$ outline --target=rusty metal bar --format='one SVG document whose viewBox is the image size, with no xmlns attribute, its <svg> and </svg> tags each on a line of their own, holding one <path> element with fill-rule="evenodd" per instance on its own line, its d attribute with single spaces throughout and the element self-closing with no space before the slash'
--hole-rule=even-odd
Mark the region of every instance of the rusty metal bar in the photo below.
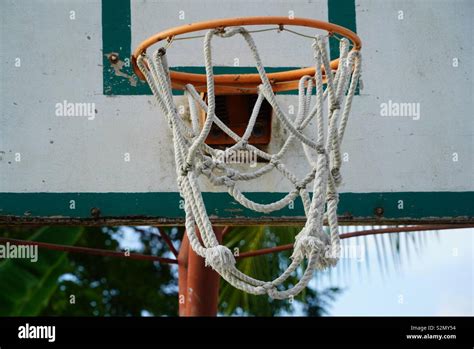
<svg viewBox="0 0 474 349">
<path fill-rule="evenodd" d="M 127 217 L 110 217 L 88 218 L 54 217 L 38 217 L 0 216 L 0 226 L 16 226 L 23 225 L 28 226 L 51 225 L 74 226 L 120 226 L 124 225 L 133 226 L 184 226 L 184 218 L 137 217 L 139 216 Z M 461 224 L 470 225 L 474 224 L 474 217 L 420 218 L 419 219 L 376 217 L 351 217 L 341 216 L 337 218 L 340 225 L 399 225 L 450 224 L 457 225 Z M 234 216 L 224 218 L 212 217 L 211 221 L 214 226 L 224 226 L 228 225 L 235 226 L 265 225 L 280 226 L 299 226 L 304 225 L 306 221 L 306 217 L 301 216 L 293 217 L 270 217 L 266 216 L 254 218 Z"/>
<path fill-rule="evenodd" d="M 174 246 L 169 236 L 161 229 L 159 229 L 159 231 L 160 235 L 167 245 L 170 250 L 177 259 L 178 257 L 178 252 Z"/>
<path fill-rule="evenodd" d="M 345 239 L 360 236 L 374 235 L 392 233 L 407 232 L 411 232 L 433 230 L 440 230 L 455 229 L 470 228 L 474 227 L 473 225 L 427 225 L 423 226 L 403 227 L 398 227 L 378 229 L 365 230 L 342 234 L 340 236 L 341 239 Z M 238 259 L 257 256 L 280 252 L 294 249 L 294 244 L 287 244 L 279 246 L 241 253 L 236 258 Z"/>
<path fill-rule="evenodd" d="M 177 259 L 178 255 L 178 252 L 172 243 L 171 239 L 169 237 L 164 231 L 159 229 L 159 227 L 155 227 L 158 229 L 160 236 L 164 241 L 172 253 Z M 135 227 L 134 229 L 139 232 L 142 233 L 149 233 L 149 231 L 148 230 Z"/>
<path fill-rule="evenodd" d="M 122 252 L 92 248 L 73 246 L 71 246 L 42 242 L 21 240 L 9 238 L 0 237 L 0 241 L 7 242 L 17 245 L 35 245 L 41 248 L 52 250 L 74 253 L 80 253 L 94 255 L 114 257 L 131 259 L 138 260 L 156 261 L 158 262 L 170 264 L 178 264 L 178 260 L 174 259 L 148 255 L 133 253 L 126 255 Z"/>
</svg>

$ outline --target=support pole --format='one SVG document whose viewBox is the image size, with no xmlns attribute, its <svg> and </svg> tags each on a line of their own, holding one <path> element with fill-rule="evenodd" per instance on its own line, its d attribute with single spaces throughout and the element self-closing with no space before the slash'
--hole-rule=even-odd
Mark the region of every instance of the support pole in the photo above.
<svg viewBox="0 0 474 349">
<path fill-rule="evenodd" d="M 180 295 L 185 295 L 185 303 L 182 307 L 180 303 L 180 316 L 217 316 L 220 276 L 212 268 L 206 267 L 204 259 L 195 253 L 189 246 L 189 242 L 185 235 L 182 246 L 186 248 L 188 257 L 186 266 L 179 261 L 179 290 Z M 222 232 L 223 228 L 219 227 L 213 229 L 219 242 L 222 240 Z M 182 251 L 179 252 L 181 257 Z M 183 251 L 183 259 L 185 253 Z"/>
<path fill-rule="evenodd" d="M 186 316 L 187 285 L 188 267 L 188 259 L 190 247 L 188 238 L 186 232 L 183 237 L 178 256 L 178 285 L 179 289 L 178 293 L 179 311 L 179 316 Z"/>
</svg>

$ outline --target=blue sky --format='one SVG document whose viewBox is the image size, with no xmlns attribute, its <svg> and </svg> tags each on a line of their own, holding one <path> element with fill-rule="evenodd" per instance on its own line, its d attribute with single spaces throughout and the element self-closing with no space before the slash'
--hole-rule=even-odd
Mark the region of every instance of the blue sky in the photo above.
<svg viewBox="0 0 474 349">
<path fill-rule="evenodd" d="M 393 269 L 393 263 L 389 263 L 392 268 L 383 276 L 376 252 L 374 239 L 369 237 L 367 246 L 368 250 L 368 260 L 370 268 L 368 274 L 365 266 L 366 260 L 359 262 L 355 259 L 349 259 L 350 272 L 346 274 L 346 281 L 330 279 L 326 277 L 316 281 L 316 287 L 320 289 L 330 285 L 336 285 L 344 287 L 344 291 L 337 299 L 330 311 L 330 315 L 342 316 L 347 315 L 368 316 L 366 315 L 407 316 L 423 315 L 427 316 L 450 315 L 474 315 L 474 229 L 440 230 L 437 237 L 431 232 L 423 233 L 426 243 L 418 254 L 412 253 L 408 259 L 404 252 L 401 256 L 402 262 L 398 271 Z M 357 263 L 361 264 L 358 269 Z"/>
</svg>

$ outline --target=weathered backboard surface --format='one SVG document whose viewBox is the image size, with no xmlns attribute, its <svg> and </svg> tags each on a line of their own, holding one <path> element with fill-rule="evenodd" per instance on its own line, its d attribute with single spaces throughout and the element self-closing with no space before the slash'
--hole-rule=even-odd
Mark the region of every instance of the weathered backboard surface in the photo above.
<svg viewBox="0 0 474 349">
<path fill-rule="evenodd" d="M 120 0 L 60 1 L 2 0 L 0 10 L 1 24 L 0 219 L 3 223 L 26 222 L 117 224 L 181 223 L 184 215 L 177 189 L 171 140 L 167 125 L 146 85 L 133 75 L 129 59 L 131 51 L 142 39 L 169 27 L 213 18 L 272 15 L 306 17 L 334 22 L 357 32 L 363 41 L 363 82 L 355 99 L 343 146 L 344 162 L 339 214 L 344 222 L 474 222 L 473 96 L 472 1 L 377 1 L 365 0 L 271 1 L 203 0 L 160 1 Z M 271 215 L 257 214 L 244 209 L 223 192 L 216 192 L 209 184 L 203 183 L 204 196 L 211 217 L 218 223 L 302 222 L 301 202 Z M 253 35 L 266 65 L 272 69 L 312 65 L 311 41 L 285 33 L 270 32 Z M 246 71 L 253 63 L 241 39 L 216 39 L 214 64 L 227 72 Z M 174 42 L 168 51 L 170 64 L 180 70 L 202 71 L 202 40 Z M 281 196 L 290 188 L 278 174 L 244 186 L 251 196 L 264 202 Z M 301 148 L 294 147 L 286 160 L 299 173 L 303 173 Z M 296 103 L 296 95 L 277 96 L 288 112 Z M 280 128 L 275 120 L 272 146 L 278 146 Z M 337 45 L 331 45 L 331 54 L 337 55 Z M 176 94 L 178 104 L 185 104 L 183 98 Z M 111 63 L 113 53 L 119 60 Z"/>
</svg>

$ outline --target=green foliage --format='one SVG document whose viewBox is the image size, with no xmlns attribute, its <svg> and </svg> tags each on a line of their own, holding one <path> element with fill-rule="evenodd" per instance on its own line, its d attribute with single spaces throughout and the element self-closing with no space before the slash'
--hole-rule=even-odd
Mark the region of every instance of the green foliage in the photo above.
<svg viewBox="0 0 474 349">
<path fill-rule="evenodd" d="M 57 280 L 68 264 L 66 252 L 54 251 L 38 248 L 38 259 L 35 263 L 28 259 L 7 259 L 0 262 L 0 316 L 35 316 L 40 314 L 43 308 L 47 305 L 58 286 Z M 67 245 L 73 245 L 80 237 L 84 229 L 79 227 L 75 228 L 45 227 L 35 231 L 27 230 L 21 235 L 28 235 L 27 240 L 57 243 Z M 7 236 L 16 237 L 16 231 L 5 229 L 2 232 L 2 236 Z"/>
<path fill-rule="evenodd" d="M 65 270 L 66 276 L 61 278 L 60 286 L 42 315 L 93 316 L 140 316 L 144 313 L 157 316 L 162 315 L 177 315 L 178 307 L 176 266 L 129 259 L 79 254 L 70 255 L 70 266 Z M 78 244 L 82 246 L 114 250 L 121 250 L 118 241 L 123 238 L 126 229 L 132 230 L 132 228 L 111 229 L 91 228 L 82 237 Z M 168 250 L 159 236 L 158 229 L 154 228 L 139 229 L 140 235 L 139 244 L 143 246 L 129 251 L 169 257 Z M 173 241 L 180 240 L 182 232 L 177 229 L 167 229 Z"/>
</svg>

